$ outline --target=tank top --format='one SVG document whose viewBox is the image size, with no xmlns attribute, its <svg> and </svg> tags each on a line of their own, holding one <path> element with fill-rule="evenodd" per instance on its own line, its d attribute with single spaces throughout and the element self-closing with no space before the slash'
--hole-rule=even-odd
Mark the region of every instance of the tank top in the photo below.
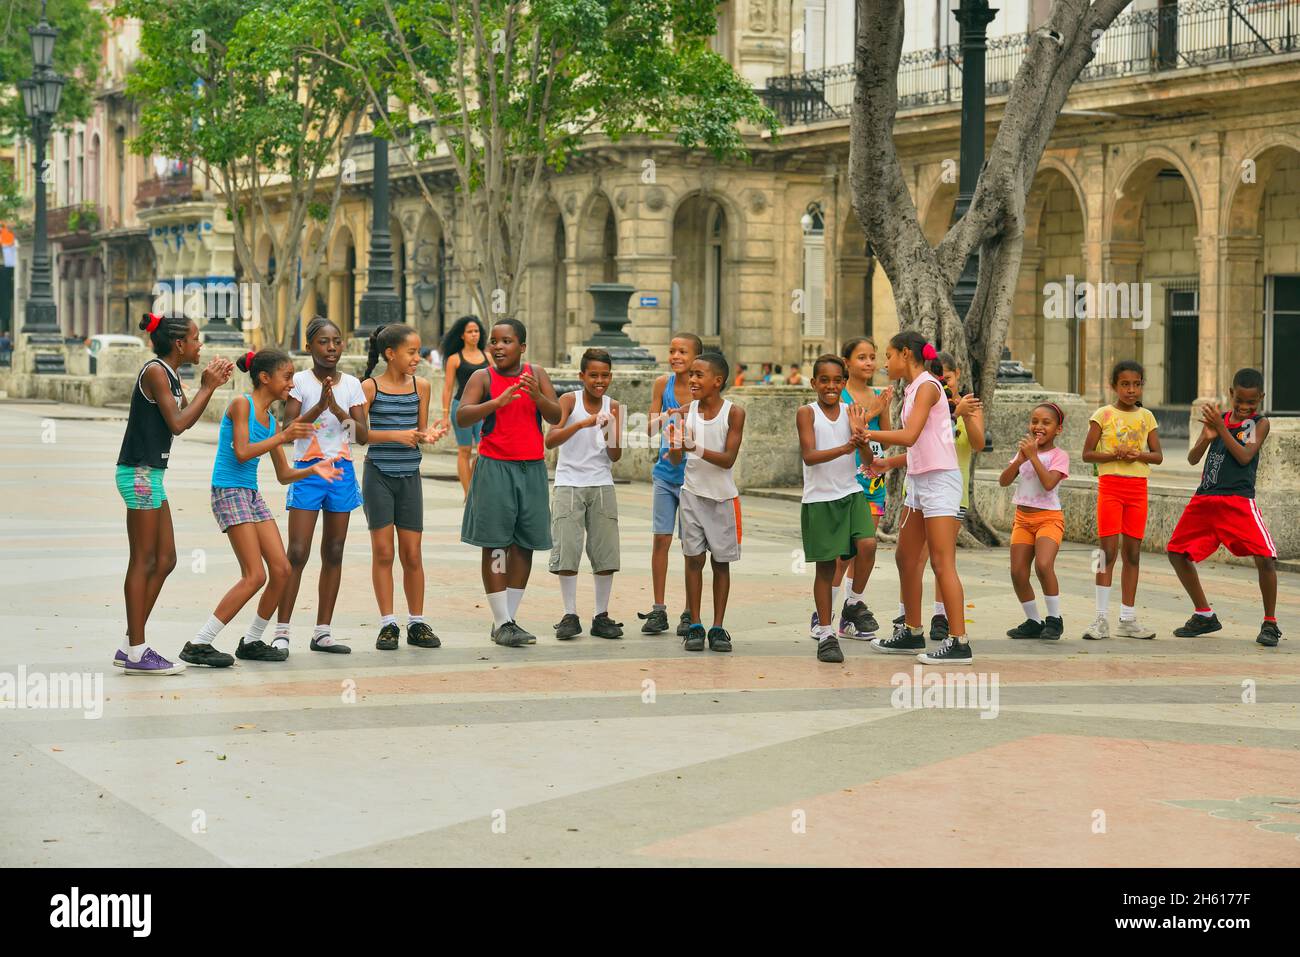
<svg viewBox="0 0 1300 957">
<path fill-rule="evenodd" d="M 836 501 L 862 492 L 857 480 L 856 452 L 855 455 L 843 455 L 829 462 L 811 466 L 803 463 L 803 503 Z M 831 421 L 823 410 L 819 401 L 814 401 L 808 405 L 813 411 L 815 449 L 824 450 L 844 445 L 851 439 L 852 431 L 847 412 L 848 404 L 840 402 L 838 419 Z"/>
<path fill-rule="evenodd" d="M 418 425 L 420 401 L 417 382 L 412 379 L 412 392 L 392 394 L 381 391 L 379 380 L 371 378 L 375 385 L 375 394 L 369 409 L 369 429 L 377 431 L 402 431 L 416 429 Z M 367 455 L 367 462 L 372 464 L 381 472 L 392 477 L 406 477 L 418 474 L 422 456 L 420 449 L 396 442 L 371 443 Z"/>
<path fill-rule="evenodd" d="M 1222 439 L 1217 434 L 1211 442 L 1203 468 L 1202 478 L 1195 495 L 1233 495 L 1254 499 L 1256 476 L 1259 457 L 1258 453 L 1245 465 L 1240 464 L 1228 451 Z M 1228 430 L 1240 444 L 1246 445 L 1254 441 L 1256 429 L 1264 419 L 1263 415 L 1256 414 L 1236 424 L 1231 423 L 1231 410 L 1224 413 L 1224 421 Z"/>
<path fill-rule="evenodd" d="M 139 372 L 131 400 L 128 420 L 117 462 L 120 466 L 143 467 L 163 469 L 167 467 L 173 436 L 157 404 L 157 400 L 148 398 L 143 391 L 143 375 L 148 368 L 156 363 L 166 372 L 172 398 L 179 409 L 184 398 L 179 378 L 167 363 L 155 358 L 146 363 Z"/>
<path fill-rule="evenodd" d="M 475 364 L 467 363 L 462 353 L 458 353 L 460 360 L 455 374 L 457 385 L 453 400 L 459 400 L 470 377 L 474 372 L 489 367 L 486 355 L 481 363 Z"/>
<path fill-rule="evenodd" d="M 958 464 L 949 409 L 942 383 L 931 373 L 922 371 L 905 387 L 902 411 L 903 422 L 907 423 L 919 389 L 931 382 L 940 394 L 930 409 L 917 442 L 906 451 L 908 474 L 921 474 L 929 472 L 958 469 Z"/>
<path fill-rule="evenodd" d="M 211 485 L 218 488 L 241 488 L 258 489 L 257 474 L 260 456 L 241 463 L 236 459 L 233 443 L 233 422 L 228 411 L 221 421 L 216 458 L 214 462 Z M 276 433 L 277 429 L 275 417 L 268 412 L 268 425 L 263 426 L 257 419 L 252 395 L 246 395 L 248 402 L 248 440 L 250 445 L 262 442 Z"/>
<path fill-rule="evenodd" d="M 705 461 L 697 452 L 688 452 L 682 456 L 686 461 L 683 489 L 697 496 L 718 501 L 726 501 L 737 497 L 738 493 L 731 471 Z M 729 426 L 729 415 L 732 405 L 729 400 L 724 400 L 720 411 L 713 419 L 705 420 L 698 411 L 699 401 L 691 401 L 686 417 L 686 424 L 694 438 L 696 449 L 707 449 L 720 452 L 725 450 Z"/>
<path fill-rule="evenodd" d="M 856 475 L 859 486 L 868 497 L 868 501 L 883 507 L 886 496 L 886 481 L 884 475 L 868 476 L 861 472 L 862 461 L 860 453 L 855 451 L 854 456 L 855 468 L 858 469 Z M 884 457 L 884 447 L 873 439 L 869 444 L 874 457 L 878 459 Z M 855 399 L 846 387 L 841 394 L 841 402 L 854 405 Z M 880 420 L 878 415 L 870 419 L 867 426 L 869 430 L 880 430 Z M 877 396 L 880 392 L 870 387 Z"/>
<path fill-rule="evenodd" d="M 540 411 L 528 391 L 520 389 L 511 401 L 485 418 L 479 446 L 479 456 L 508 461 L 530 461 L 544 459 L 544 453 Z M 525 363 L 517 376 L 503 376 L 493 368 L 488 368 L 490 398 L 496 398 L 520 380 L 524 371 L 531 371 L 531 366 Z"/>
<path fill-rule="evenodd" d="M 587 487 L 613 485 L 611 461 L 607 452 L 605 429 L 598 426 L 580 428 L 565 442 L 559 446 L 554 481 L 556 486 Z M 589 416 L 581 392 L 575 392 L 575 406 L 569 418 L 584 419 Z M 611 403 L 609 395 L 603 395 L 600 412 L 610 415 Z"/>
<path fill-rule="evenodd" d="M 969 508 L 969 500 L 973 479 L 970 472 L 970 462 L 973 450 L 967 432 L 964 418 L 958 416 L 953 424 L 954 440 L 954 447 L 957 460 L 957 467 L 962 474 L 963 488 L 963 497 L 961 503 L 961 508 L 965 509 Z"/>
<path fill-rule="evenodd" d="M 661 441 L 658 457 L 652 471 L 652 476 L 673 485 L 682 486 L 684 479 L 687 457 L 683 456 L 683 460 L 675 465 L 668 457 L 667 437 L 661 432 Z M 675 394 L 675 373 L 669 373 L 661 399 L 661 412 L 681 408 Z"/>
</svg>

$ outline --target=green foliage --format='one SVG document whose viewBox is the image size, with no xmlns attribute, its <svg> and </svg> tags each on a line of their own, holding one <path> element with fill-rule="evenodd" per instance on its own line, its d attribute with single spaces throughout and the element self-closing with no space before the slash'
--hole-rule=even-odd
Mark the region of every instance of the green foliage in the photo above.
<svg viewBox="0 0 1300 957">
<path fill-rule="evenodd" d="M 59 32 L 54 45 L 53 69 L 65 78 L 56 126 L 89 117 L 93 104 L 93 94 L 102 57 L 101 50 L 106 26 L 103 15 L 92 8 L 87 0 L 47 0 L 47 19 Z M 33 68 L 31 41 L 27 28 L 39 23 L 41 0 L 9 0 L 0 23 L 0 80 L 0 136 L 17 133 L 30 134 L 30 121 L 26 116 L 17 81 L 31 76 Z"/>
</svg>

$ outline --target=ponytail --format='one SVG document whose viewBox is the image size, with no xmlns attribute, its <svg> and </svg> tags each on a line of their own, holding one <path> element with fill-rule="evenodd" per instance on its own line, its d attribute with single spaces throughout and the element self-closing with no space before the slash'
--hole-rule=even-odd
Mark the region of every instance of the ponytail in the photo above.
<svg viewBox="0 0 1300 957">
<path fill-rule="evenodd" d="M 368 359 L 363 378 L 370 378 L 381 357 L 387 361 L 386 350 L 398 348 L 410 335 L 416 334 L 416 330 L 409 326 L 402 324 L 391 324 L 377 328 L 368 339 Z"/>
<path fill-rule="evenodd" d="M 251 376 L 254 388 L 261 384 L 260 376 L 263 372 L 269 376 L 284 364 L 293 362 L 290 356 L 286 353 L 277 349 L 265 348 L 255 353 L 250 351 L 236 360 L 236 365 L 241 371 L 246 372 Z"/>
<path fill-rule="evenodd" d="M 906 350 L 912 353 L 913 361 L 928 370 L 932 369 L 930 363 L 939 356 L 933 345 L 917 330 L 906 330 L 895 334 L 889 341 L 889 347 L 899 352 Z"/>
<path fill-rule="evenodd" d="M 154 353 L 160 357 L 165 357 L 173 352 L 175 341 L 184 339 L 189 333 L 190 319 L 182 315 L 169 317 L 145 312 L 137 326 L 149 335 Z"/>
</svg>

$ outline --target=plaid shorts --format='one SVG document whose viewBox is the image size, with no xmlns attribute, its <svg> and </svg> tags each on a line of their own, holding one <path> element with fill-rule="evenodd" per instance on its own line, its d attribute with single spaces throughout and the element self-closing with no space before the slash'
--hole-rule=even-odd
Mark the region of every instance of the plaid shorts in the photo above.
<svg viewBox="0 0 1300 957">
<path fill-rule="evenodd" d="M 234 525 L 273 520 L 273 516 L 258 490 L 241 487 L 222 488 L 213 486 L 211 490 L 211 503 L 213 512 L 221 532 L 225 532 Z"/>
</svg>

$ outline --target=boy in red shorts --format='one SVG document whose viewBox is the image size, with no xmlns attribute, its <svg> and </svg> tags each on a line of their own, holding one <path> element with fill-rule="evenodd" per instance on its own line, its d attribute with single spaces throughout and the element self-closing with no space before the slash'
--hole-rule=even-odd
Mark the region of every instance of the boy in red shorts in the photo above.
<svg viewBox="0 0 1300 957">
<path fill-rule="evenodd" d="M 1221 544 L 1236 556 L 1254 555 L 1264 607 L 1264 620 L 1256 642 L 1274 648 L 1281 637 L 1276 618 L 1276 549 L 1255 501 L 1255 484 L 1259 451 L 1269 432 L 1269 420 L 1258 412 L 1263 398 L 1263 376 L 1258 370 L 1246 368 L 1235 373 L 1230 394 L 1232 409 L 1224 414 L 1215 404 L 1202 408 L 1203 431 L 1187 457 L 1194 466 L 1209 449 L 1200 484 L 1181 517 L 1166 548 L 1171 563 L 1194 605 L 1194 615 L 1173 634 L 1183 638 L 1219 631 L 1223 627 L 1212 610 L 1201 584 L 1194 564 L 1208 558 Z"/>
</svg>

